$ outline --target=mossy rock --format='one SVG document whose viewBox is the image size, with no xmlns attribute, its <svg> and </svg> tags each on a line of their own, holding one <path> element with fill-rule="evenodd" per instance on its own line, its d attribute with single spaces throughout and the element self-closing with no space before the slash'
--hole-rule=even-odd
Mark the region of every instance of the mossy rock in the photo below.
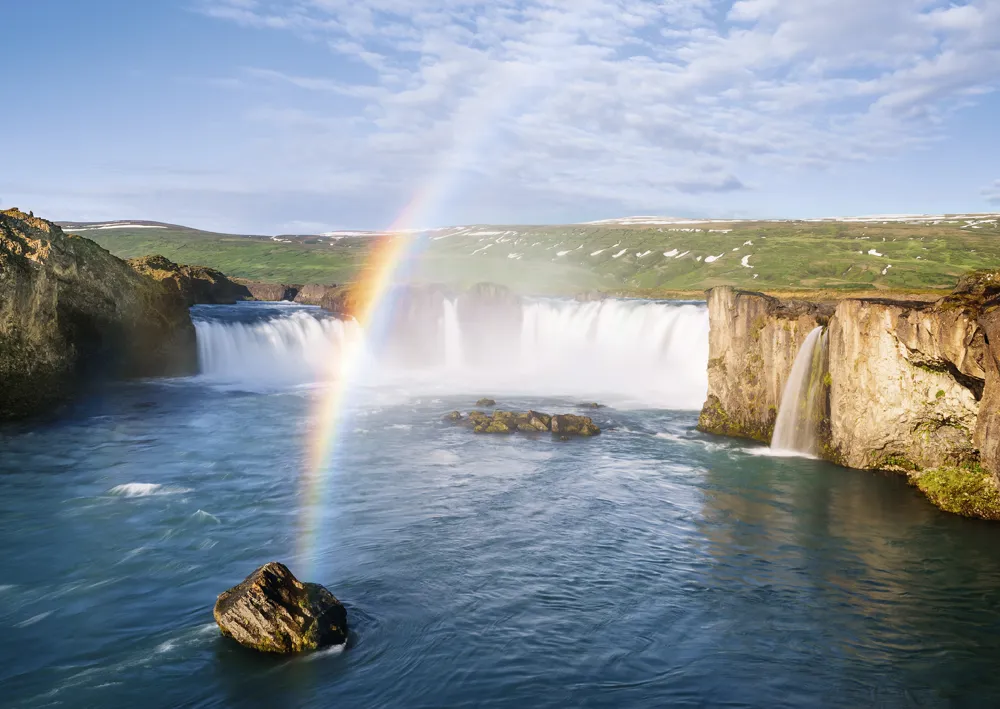
<svg viewBox="0 0 1000 709">
<path fill-rule="evenodd" d="M 336 597 L 320 584 L 299 582 L 286 566 L 278 562 L 271 562 L 260 567 L 238 585 L 220 594 L 214 608 L 213 615 L 223 634 L 250 648 L 263 652 L 285 654 L 314 650 L 333 645 L 341 645 L 347 642 L 348 627 L 346 610 Z"/>
<path fill-rule="evenodd" d="M 601 431 L 599 427 L 594 424 L 591 418 L 569 414 L 554 415 L 551 420 L 551 432 L 561 437 L 570 436 L 579 436 L 588 437 L 598 435 Z"/>
<path fill-rule="evenodd" d="M 913 474 L 910 478 L 911 482 L 927 496 L 930 501 L 942 510 L 967 517 L 991 520 L 1000 520 L 1000 491 L 994 478 L 977 465 L 973 465 L 966 467 L 944 467 Z"/>
<path fill-rule="evenodd" d="M 496 406 L 496 400 L 489 398 L 482 398 L 477 401 L 475 405 L 479 407 L 487 408 Z"/>
</svg>

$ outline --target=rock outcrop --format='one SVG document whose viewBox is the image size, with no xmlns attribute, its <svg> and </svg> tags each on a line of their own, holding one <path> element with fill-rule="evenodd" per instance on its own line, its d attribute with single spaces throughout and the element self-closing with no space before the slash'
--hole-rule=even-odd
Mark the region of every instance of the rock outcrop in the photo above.
<svg viewBox="0 0 1000 709">
<path fill-rule="evenodd" d="M 277 562 L 271 562 L 259 568 L 238 585 L 220 594 L 214 608 L 213 615 L 223 634 L 252 649 L 273 653 L 298 653 L 346 643 L 349 634 L 346 609 L 327 589 L 318 584 L 299 582 L 286 566 Z"/>
<path fill-rule="evenodd" d="M 0 211 L 0 419 L 12 419 L 42 413 L 69 398 L 86 381 L 97 378 L 193 374 L 197 365 L 195 332 L 184 302 L 157 282 L 136 272 L 126 263 L 86 238 L 66 234 L 53 223 L 13 209 Z"/>
<path fill-rule="evenodd" d="M 822 457 L 849 467 L 903 471 L 939 506 L 952 512 L 990 518 L 1000 517 L 1000 420 L 1000 273 L 981 272 L 965 277 L 953 293 L 936 301 L 847 298 L 833 305 L 782 301 L 764 295 L 719 288 L 709 291 L 710 335 L 709 394 L 698 425 L 703 431 L 769 442 L 778 404 L 791 367 L 807 333 L 817 326 L 827 326 L 825 374 L 819 379 L 824 410 L 817 429 Z"/>
<path fill-rule="evenodd" d="M 302 287 L 298 285 L 267 283 L 237 278 L 233 281 L 246 288 L 253 300 L 261 301 L 293 301 Z"/>
<path fill-rule="evenodd" d="M 727 286 L 710 290 L 708 301 L 710 323 L 709 346 L 710 353 L 708 398 L 698 423 L 702 430 L 723 435 L 748 438 L 767 443 L 771 438 L 783 389 L 800 347 L 813 329 L 827 323 L 834 310 L 834 304 L 785 301 L 758 293 L 738 291 Z"/>
<path fill-rule="evenodd" d="M 600 434 L 601 430 L 590 417 L 569 414 L 551 415 L 531 410 L 524 412 L 515 412 L 498 410 L 490 414 L 479 411 L 471 411 L 466 417 L 456 410 L 444 416 L 445 421 L 472 429 L 475 433 L 488 434 L 538 433 L 547 432 L 562 438 L 566 438 L 578 436 L 589 437 Z"/>
<path fill-rule="evenodd" d="M 982 340 L 974 315 L 940 302 L 932 305 L 875 300 L 844 300 L 838 306 L 829 328 L 829 429 L 828 458 L 850 467 L 918 470 L 975 461 L 978 457 L 973 440 L 984 381 Z"/>
<path fill-rule="evenodd" d="M 230 279 L 221 272 L 210 268 L 199 266 L 179 265 L 162 256 L 152 255 L 128 260 L 129 265 L 138 272 L 157 281 L 171 293 L 176 293 L 188 307 L 199 304 L 233 304 L 239 301 L 252 299 L 253 295 L 247 287 Z"/>
</svg>

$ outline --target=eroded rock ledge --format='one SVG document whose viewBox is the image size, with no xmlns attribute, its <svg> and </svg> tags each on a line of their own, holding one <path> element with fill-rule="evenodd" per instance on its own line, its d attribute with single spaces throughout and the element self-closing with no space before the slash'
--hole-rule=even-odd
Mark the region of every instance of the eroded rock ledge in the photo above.
<svg viewBox="0 0 1000 709">
<path fill-rule="evenodd" d="M 950 295 L 932 302 L 879 299 L 845 299 L 833 304 L 778 300 L 767 295 L 722 287 L 709 290 L 710 336 L 709 393 L 698 424 L 701 431 L 770 442 L 782 392 L 796 356 L 809 332 L 820 325 L 827 328 L 828 346 L 822 379 L 824 415 L 818 426 L 822 457 L 846 467 L 903 471 L 940 507 L 971 516 L 1000 518 L 1000 496 L 996 495 L 1000 468 L 1000 272 L 985 271 L 968 274 Z"/>
</svg>

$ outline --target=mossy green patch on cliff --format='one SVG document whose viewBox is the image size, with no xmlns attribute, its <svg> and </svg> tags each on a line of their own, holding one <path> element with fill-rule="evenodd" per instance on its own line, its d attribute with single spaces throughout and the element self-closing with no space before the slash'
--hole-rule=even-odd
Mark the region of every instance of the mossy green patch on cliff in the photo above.
<svg viewBox="0 0 1000 709">
<path fill-rule="evenodd" d="M 767 423 L 751 422 L 741 422 L 727 412 L 723 407 L 721 402 L 716 396 L 710 395 L 699 417 L 698 430 L 711 434 L 749 439 L 764 443 L 769 445 L 772 436 L 777 413 L 773 406 L 769 408 L 769 415 Z"/>
<path fill-rule="evenodd" d="M 1000 492 L 992 475 L 988 474 L 977 463 L 963 467 L 944 467 L 913 474 L 910 478 L 911 482 L 926 495 L 931 502 L 944 511 L 968 517 L 990 520 L 1000 520 Z"/>
</svg>

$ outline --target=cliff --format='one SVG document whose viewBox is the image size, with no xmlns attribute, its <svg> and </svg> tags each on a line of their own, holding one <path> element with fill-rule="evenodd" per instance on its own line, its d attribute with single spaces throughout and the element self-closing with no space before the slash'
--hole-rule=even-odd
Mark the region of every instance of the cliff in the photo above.
<svg viewBox="0 0 1000 709">
<path fill-rule="evenodd" d="M 210 268 L 199 266 L 179 265 L 160 255 L 153 255 L 130 259 L 126 262 L 136 271 L 160 283 L 168 292 L 178 295 L 187 307 L 198 304 L 232 304 L 238 301 L 252 299 L 251 291 L 244 285 L 231 280 L 221 272 Z"/>
<path fill-rule="evenodd" d="M 938 505 L 953 512 L 991 518 L 1000 518 L 1000 413 L 1000 310 L 996 304 L 1000 275 L 982 271 L 964 279 L 952 294 L 935 302 L 845 299 L 836 304 L 781 301 L 765 295 L 718 288 L 709 292 L 710 334 L 709 395 L 698 425 L 703 431 L 769 442 L 780 397 L 807 331 L 822 324 L 828 328 L 824 375 L 818 378 L 824 409 L 816 431 L 823 457 L 848 467 L 902 471 Z"/>
<path fill-rule="evenodd" d="M 708 301 L 710 321 L 709 348 L 710 353 L 708 398 L 698 424 L 702 430 L 723 435 L 748 438 L 766 443 L 771 439 L 782 392 L 796 355 L 810 331 L 827 323 L 834 310 L 834 304 L 785 301 L 758 293 L 738 291 L 727 286 L 710 290 Z"/>
<path fill-rule="evenodd" d="M 58 226 L 14 209 L 0 211 L 0 413 L 0 419 L 14 419 L 43 412 L 70 397 L 83 381 L 94 378 L 191 374 L 196 368 L 195 332 L 184 303 L 154 280 L 143 276 L 87 238 L 65 235 Z"/>
</svg>

